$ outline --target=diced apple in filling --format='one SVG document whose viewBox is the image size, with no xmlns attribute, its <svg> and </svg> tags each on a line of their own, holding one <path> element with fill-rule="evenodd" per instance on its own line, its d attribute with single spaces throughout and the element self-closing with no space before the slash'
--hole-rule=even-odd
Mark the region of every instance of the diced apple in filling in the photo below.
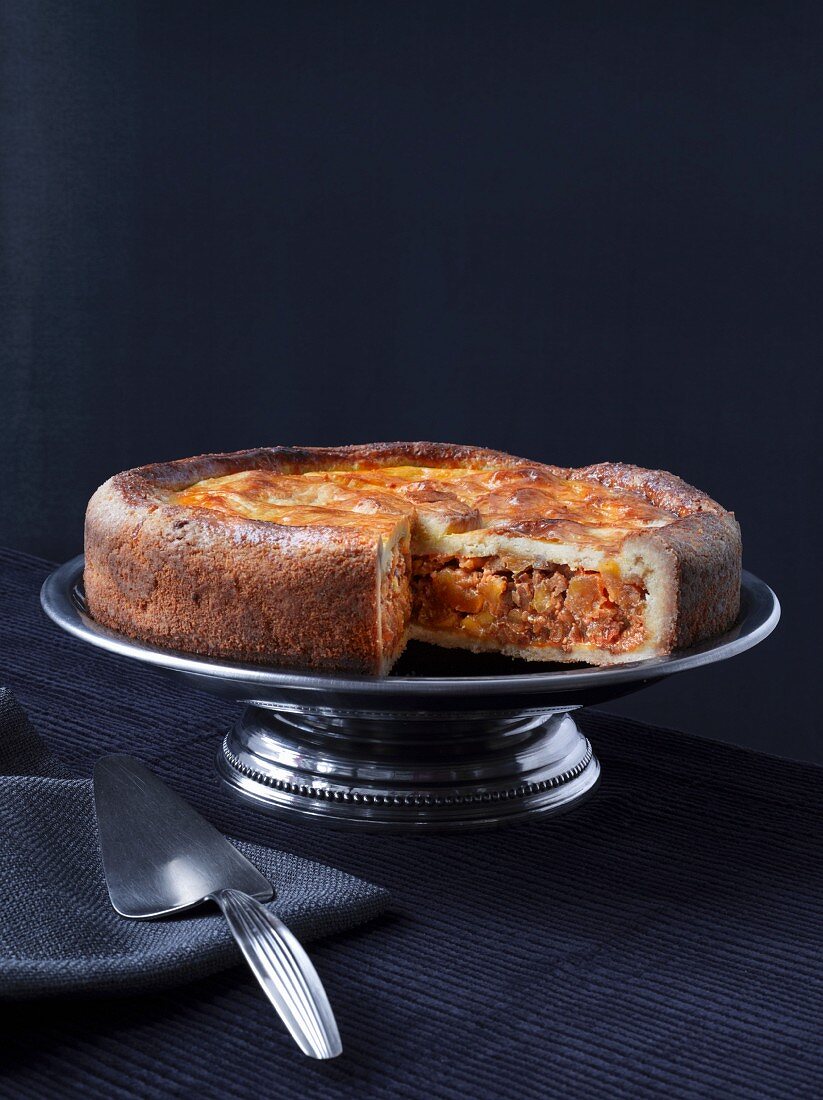
<svg viewBox="0 0 823 1100">
<path fill-rule="evenodd" d="M 503 561 L 499 558 L 465 558 L 430 555 L 412 559 L 412 621 L 428 629 L 464 633 L 476 639 L 489 639 L 507 645 L 560 647 L 565 650 L 584 643 L 617 652 L 627 652 L 643 642 L 645 589 L 639 580 L 622 578 L 616 571 L 577 570 L 565 565 L 532 566 Z"/>
</svg>

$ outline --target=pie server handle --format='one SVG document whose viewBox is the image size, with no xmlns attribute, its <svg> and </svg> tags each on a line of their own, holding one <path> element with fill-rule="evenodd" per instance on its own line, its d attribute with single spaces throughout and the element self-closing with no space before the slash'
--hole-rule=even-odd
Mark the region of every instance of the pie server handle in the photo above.
<svg viewBox="0 0 823 1100">
<path fill-rule="evenodd" d="M 255 899 L 238 890 L 222 889 L 211 895 L 219 906 L 228 923 L 234 937 L 261 986 L 299 1047 L 306 1055 L 319 1059 L 333 1058 L 341 1053 L 342 1045 L 335 1018 L 319 976 L 303 947 L 286 926 Z"/>
</svg>

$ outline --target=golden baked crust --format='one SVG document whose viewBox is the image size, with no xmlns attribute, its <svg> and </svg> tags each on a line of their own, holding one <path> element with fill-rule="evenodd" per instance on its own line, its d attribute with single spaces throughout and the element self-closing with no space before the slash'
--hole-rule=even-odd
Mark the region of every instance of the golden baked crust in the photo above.
<svg viewBox="0 0 823 1100">
<path fill-rule="evenodd" d="M 388 443 L 335 448 L 266 448 L 151 465 L 118 474 L 97 490 L 87 510 L 85 587 L 90 611 L 98 621 L 124 634 L 180 650 L 293 667 L 385 673 L 411 636 L 445 645 L 496 650 L 533 659 L 609 664 L 651 656 L 695 643 L 729 627 L 738 615 L 741 553 L 739 527 L 730 512 L 674 475 L 611 462 L 578 469 L 548 466 L 483 448 L 430 443 Z"/>
</svg>

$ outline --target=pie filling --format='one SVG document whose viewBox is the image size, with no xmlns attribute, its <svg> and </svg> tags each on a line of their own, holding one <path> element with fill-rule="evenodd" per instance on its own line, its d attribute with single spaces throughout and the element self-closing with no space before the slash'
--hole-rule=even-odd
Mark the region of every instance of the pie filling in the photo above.
<svg viewBox="0 0 823 1100">
<path fill-rule="evenodd" d="M 524 647 L 552 646 L 568 651 L 581 644 L 616 653 L 628 652 L 643 643 L 645 632 L 644 617 L 646 590 L 639 580 L 625 581 L 617 572 L 574 569 L 564 565 L 531 566 L 495 557 L 455 557 L 432 555 L 412 559 L 412 621 L 429 630 L 465 635 L 474 639 Z"/>
</svg>

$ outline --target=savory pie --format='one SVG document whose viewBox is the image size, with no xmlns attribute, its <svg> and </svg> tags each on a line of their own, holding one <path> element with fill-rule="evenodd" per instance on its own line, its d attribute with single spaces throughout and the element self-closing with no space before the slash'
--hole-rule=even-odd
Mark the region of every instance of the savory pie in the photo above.
<svg viewBox="0 0 823 1100">
<path fill-rule="evenodd" d="M 735 621 L 739 608 L 741 553 L 739 526 L 731 513 L 672 474 L 612 462 L 568 470 L 473 447 L 427 443 L 394 443 L 323 449 L 269 448 L 146 466 L 115 475 L 95 492 L 87 510 L 85 588 L 89 611 L 103 625 L 144 641 L 185 651 L 282 666 L 386 674 L 410 638 L 445 646 L 500 652 L 527 659 L 608 665 L 665 654 L 723 631 Z"/>
</svg>

